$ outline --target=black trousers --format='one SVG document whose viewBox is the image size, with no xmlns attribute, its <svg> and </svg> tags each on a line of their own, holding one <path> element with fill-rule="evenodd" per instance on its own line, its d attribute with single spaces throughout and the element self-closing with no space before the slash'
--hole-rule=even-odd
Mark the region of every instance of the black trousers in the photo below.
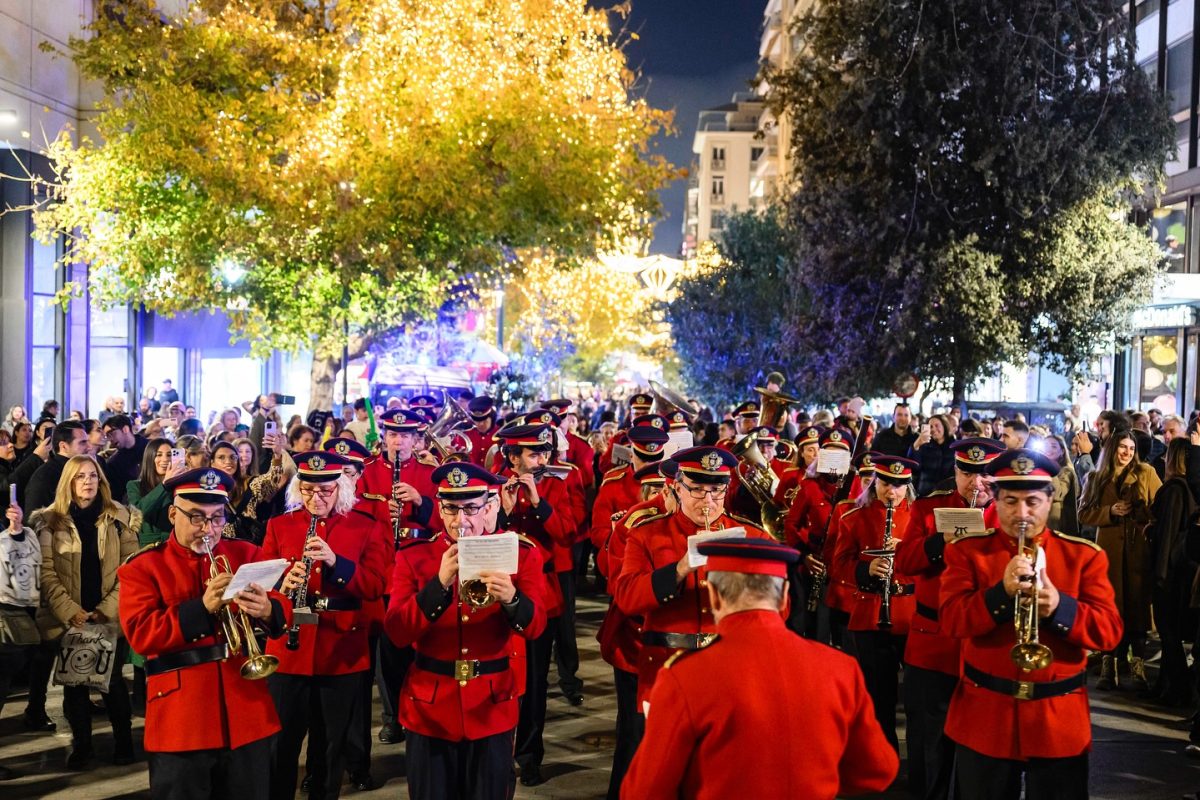
<svg viewBox="0 0 1200 800">
<path fill-rule="evenodd" d="M 1165 693 L 1175 700 L 1182 700 L 1191 696 L 1191 684 L 1184 645 L 1185 636 L 1192 631 L 1187 630 L 1190 611 L 1190 583 L 1185 587 L 1181 585 L 1155 586 L 1152 593 L 1154 621 L 1161 638 L 1162 654 L 1159 681 Z"/>
<path fill-rule="evenodd" d="M 841 649 L 851 655 L 854 655 L 854 644 L 848 630 L 850 614 L 844 611 L 830 607 L 829 612 L 830 634 L 830 642 L 833 647 Z"/>
<path fill-rule="evenodd" d="M 410 800 L 504 800 L 508 799 L 513 747 L 512 730 L 481 739 L 452 742 L 407 731 L 406 736 L 406 771 Z"/>
<path fill-rule="evenodd" d="M 515 760 L 521 768 L 540 767 L 545 751 L 543 739 L 547 701 L 548 675 L 551 652 L 557 626 L 557 618 L 548 619 L 546 630 L 535 640 L 527 641 L 527 671 L 526 692 L 521 701 L 518 725 L 516 732 Z"/>
<path fill-rule="evenodd" d="M 583 684 L 577 676 L 579 665 L 579 656 L 576 638 L 575 617 L 577 579 L 574 570 L 556 573 L 564 596 L 564 611 L 557 619 L 554 638 L 554 657 L 558 678 L 558 684 L 564 695 L 581 693 Z"/>
<path fill-rule="evenodd" d="M 381 701 L 383 723 L 396 722 L 398 701 L 406 674 L 414 659 L 414 650 L 410 647 L 398 647 L 385 635 L 381 635 L 378 640 L 374 677 Z"/>
<path fill-rule="evenodd" d="M 638 677 L 636 673 L 629 672 L 613 667 L 617 703 L 616 734 L 613 762 L 607 794 L 607 800 L 619 800 L 621 784 L 644 735 L 645 719 L 637 705 L 637 691 Z"/>
<path fill-rule="evenodd" d="M 956 748 L 957 795 L 962 800 L 1019 800 L 1024 777 L 1025 800 L 1086 800 L 1088 796 L 1088 756 L 1086 752 L 1075 757 L 1014 761 L 989 757 L 960 744 Z"/>
<path fill-rule="evenodd" d="M 151 800 L 262 800 L 268 793 L 270 782 L 269 764 L 274 737 L 266 737 L 234 749 L 216 749 L 176 752 L 147 752 Z"/>
<path fill-rule="evenodd" d="M 907 741 L 910 783 L 914 795 L 929 800 L 946 800 L 951 796 L 955 743 L 943 734 L 949 704 L 958 681 L 954 676 L 905 664 L 904 671 L 905 705 L 907 716 Z"/>
<path fill-rule="evenodd" d="M 35 717 L 45 715 L 48 688 L 58 647 L 55 641 L 45 641 L 38 645 L 34 646 L 30 653 L 29 688 L 28 700 L 25 712 L 26 716 Z"/>
<path fill-rule="evenodd" d="M 370 772 L 372 718 L 371 713 L 377 656 L 377 636 L 372 636 L 369 641 L 370 669 L 361 673 L 363 698 L 359 704 L 355 706 L 346 741 L 345 752 L 346 769 L 353 778 L 365 775 Z M 319 704 L 310 704 L 310 725 L 305 754 L 305 773 L 321 783 L 326 779 L 323 770 L 324 754 L 327 748 L 327 740 L 324 722 Z"/>
<path fill-rule="evenodd" d="M 338 800 L 345 768 L 346 742 L 356 706 L 362 699 L 361 685 L 363 672 L 331 676 L 309 676 L 276 673 L 268 678 L 268 685 L 282 727 L 272 747 L 270 793 L 271 800 L 293 800 L 296 792 L 297 770 L 302 743 L 312 724 L 310 705 L 318 704 L 325 727 L 326 742 L 323 763 L 319 771 L 314 763 L 313 775 L 323 777 L 323 787 L 314 783 L 313 794 L 326 800 Z"/>
<path fill-rule="evenodd" d="M 863 673 L 866 687 L 873 701 L 876 718 L 889 742 L 898 751 L 898 739 L 896 731 L 899 676 L 906 638 L 883 631 L 853 631 L 853 637 L 857 658 Z"/>
<path fill-rule="evenodd" d="M 118 751 L 132 752 L 131 726 L 132 712 L 130 697 L 120 670 L 128 656 L 128 643 L 122 638 L 117 642 L 116 660 L 105 695 L 104 705 L 112 727 L 114 740 Z M 74 747 L 78 750 L 92 751 L 92 707 L 89 688 L 85 686 L 63 686 L 63 710 L 71 729 Z"/>
<path fill-rule="evenodd" d="M 0 713 L 2 713 L 13 679 L 21 670 L 39 645 L 17 645 L 0 643 Z"/>
</svg>

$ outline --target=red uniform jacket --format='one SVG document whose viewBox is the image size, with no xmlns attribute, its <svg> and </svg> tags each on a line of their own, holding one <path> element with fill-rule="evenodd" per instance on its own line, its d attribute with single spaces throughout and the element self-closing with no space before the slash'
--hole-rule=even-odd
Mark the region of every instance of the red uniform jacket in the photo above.
<svg viewBox="0 0 1200 800">
<path fill-rule="evenodd" d="M 614 445 L 620 445 L 629 446 L 629 442 L 626 430 L 619 430 L 614 436 L 598 460 L 598 465 L 601 475 L 605 474 L 614 468 L 613 463 L 613 449 Z"/>
<path fill-rule="evenodd" d="M 543 594 L 542 560 L 535 545 L 522 543 L 517 573 L 511 577 L 517 590 L 517 607 L 509 613 L 498 602 L 478 610 L 460 601 L 457 587 L 446 591 L 437 576 L 443 555 L 452 544 L 444 533 L 431 540 L 409 540 L 397 552 L 389 592 L 390 598 L 385 624 L 388 636 L 398 647 L 412 645 L 417 654 L 446 662 L 473 660 L 484 662 L 510 657 L 513 634 L 532 640 L 543 632 L 546 622 Z M 452 677 L 423 669 L 417 662 L 408 670 L 400 696 L 398 717 L 403 726 L 422 735 L 450 741 L 475 740 L 514 729 L 518 718 L 517 672 L 510 660 L 507 669 L 491 674 L 481 674 L 462 683 Z"/>
<path fill-rule="evenodd" d="M 574 567 L 573 544 L 584 539 L 588 535 L 587 522 L 587 493 L 580 470 L 568 462 L 561 462 L 557 465 L 571 467 L 571 471 L 563 481 L 566 485 L 572 515 L 576 520 L 576 530 L 572 538 L 571 545 L 556 544 L 554 548 L 554 571 L 558 573 L 571 571 Z"/>
<path fill-rule="evenodd" d="M 880 549 L 883 545 L 886 509 L 883 503 L 873 498 L 867 505 L 844 512 L 839 523 L 839 530 L 833 560 L 842 576 L 854 576 L 858 587 L 848 629 L 854 631 L 876 631 L 881 600 L 879 593 L 863 591 L 861 587 L 880 581 L 868 575 L 869 564 L 874 559 L 861 553 L 867 549 Z M 906 595 L 893 591 L 890 602 L 893 635 L 906 636 L 915 607 L 912 581 L 897 568 L 893 572 L 893 583 L 908 587 Z M 894 508 L 892 536 L 899 541 L 907 528 L 911 507 L 909 501 L 903 501 Z"/>
<path fill-rule="evenodd" d="M 594 462 L 595 452 L 585 439 L 573 433 L 567 433 L 566 438 L 568 442 L 568 447 L 565 458 L 578 469 L 585 488 L 590 489 L 595 485 L 596 479 L 594 468 Z"/>
<path fill-rule="evenodd" d="M 590 532 L 591 541 L 598 551 L 603 550 L 613 530 L 612 516 L 617 513 L 629 510 L 641 501 L 640 484 L 634 476 L 634 470 L 630 464 L 606 472 L 597 494 L 592 511 L 592 526 Z"/>
<path fill-rule="evenodd" d="M 644 616 L 643 634 L 650 632 L 694 634 L 711 633 L 715 631 L 707 590 L 707 568 L 701 567 L 689 574 L 683 583 L 677 583 L 676 565 L 687 552 L 687 537 L 704 529 L 690 521 L 681 511 L 668 516 L 646 517 L 630 527 L 620 574 L 610 583 L 614 601 L 627 616 Z M 648 700 L 656 675 L 663 664 L 674 652 L 674 648 L 644 644 L 639 655 L 638 672 L 638 703 Z M 748 537 L 771 538 L 763 530 L 726 515 L 722 515 L 711 522 L 712 529 L 744 527 Z"/>
<path fill-rule="evenodd" d="M 905 663 L 958 677 L 960 673 L 960 641 L 947 635 L 940 629 L 938 609 L 944 560 L 945 537 L 937 530 L 934 511 L 938 508 L 967 508 L 970 504 L 955 490 L 940 490 L 915 501 L 903 539 L 897 547 L 895 563 L 898 571 L 915 578 L 915 613 L 912 618 L 904 658 Z M 997 525 L 994 506 L 984 508 L 985 525 Z"/>
<path fill-rule="evenodd" d="M 466 437 L 471 441 L 472 446 L 469 456 L 469 461 L 483 468 L 486 454 L 493 444 L 492 439 L 499 427 L 494 424 L 483 434 L 474 426 L 464 432 Z"/>
<path fill-rule="evenodd" d="M 824 530 L 832 508 L 832 503 L 837 491 L 837 485 L 822 478 L 814 478 L 800 481 L 795 495 L 784 521 L 784 534 L 786 543 L 801 550 L 801 552 L 819 554 L 820 547 L 815 547 L 814 539 L 819 538 Z"/>
<path fill-rule="evenodd" d="M 562 614 L 563 602 L 562 588 L 554 571 L 554 546 L 571 547 L 578 525 L 576 500 L 566 481 L 548 475 L 537 482 L 540 505 L 534 509 L 525 490 L 518 491 L 516 504 L 511 515 L 500 510 L 498 525 L 500 529 L 516 531 L 525 535 L 537 544 L 543 563 L 545 578 L 544 601 L 548 618 L 554 618 Z M 506 479 L 514 475 L 508 468 L 498 474 Z"/>
<path fill-rule="evenodd" d="M 829 529 L 829 533 L 820 557 L 828 570 L 828 578 L 825 599 L 826 605 L 848 614 L 852 613 L 855 605 L 858 590 L 855 572 L 855 565 L 849 565 L 848 569 L 841 566 L 834 560 L 842 516 L 857 507 L 854 500 L 843 500 L 833 507 Z"/>
<path fill-rule="evenodd" d="M 401 464 L 400 481 L 414 487 L 421 494 L 421 504 L 405 503 L 401 506 L 401 528 L 427 528 L 434 531 L 444 530 L 441 517 L 435 510 L 435 488 L 432 481 L 434 467 L 420 463 L 414 457 Z M 393 466 L 386 458 L 380 457 L 368 463 L 358 481 L 358 492 L 365 498 L 376 501 L 372 506 L 378 520 L 391 531 L 393 526 L 387 503 L 393 496 Z"/>
<path fill-rule="evenodd" d="M 703 650 L 680 657 L 661 672 L 651 697 L 645 735 L 622 786 L 621 797 L 631 800 L 727 800 L 731 798 L 801 798 L 819 800 L 886 790 L 898 772 L 898 758 L 880 729 L 859 667 L 849 656 L 791 633 L 777 613 L 752 609 L 727 616 L 718 624 L 719 640 Z"/>
<path fill-rule="evenodd" d="M 1045 553 L 1046 574 L 1060 593 L 1060 603 L 1051 618 L 1039 620 L 1039 639 L 1051 649 L 1055 659 L 1046 669 L 1025 673 L 1009 657 L 1015 642 L 1013 620 L 1014 603 L 1002 586 L 1003 570 L 1016 554 L 1016 539 L 997 529 L 987 534 L 963 537 L 946 548 L 940 607 L 940 620 L 948 635 L 961 638 L 964 669 L 969 666 L 994 677 L 1017 681 L 1045 682 L 1071 678 L 1085 669 L 1087 650 L 1110 651 L 1121 642 L 1123 627 L 1108 577 L 1108 558 L 1097 545 L 1082 539 L 1044 532 L 1035 538 Z M 995 758 L 1019 760 L 1076 756 L 1090 749 L 1091 733 L 1086 687 L 1058 697 L 1022 700 L 984 688 L 964 676 L 951 699 L 945 729 L 945 735 L 969 748 Z"/>
<path fill-rule="evenodd" d="M 805 470 L 795 466 L 789 466 L 780 473 L 780 480 L 774 495 L 775 500 L 782 508 L 790 508 L 796 492 L 793 491 L 806 477 Z"/>
<path fill-rule="evenodd" d="M 378 522 L 364 512 L 353 510 L 344 515 L 334 515 L 317 521 L 315 534 L 327 542 L 337 556 L 333 568 L 317 561 L 312 565 L 307 590 L 308 607 L 316 609 L 319 598 L 327 598 L 330 603 L 358 604 L 360 608 L 318 611 L 318 623 L 299 626 L 300 648 L 294 651 L 287 649 L 285 639 L 272 640 L 266 651 L 280 659 L 279 673 L 299 675 L 340 675 L 370 669 L 368 637 L 371 620 L 370 610 L 362 606 L 381 597 L 386 586 L 390 550 L 378 530 Z M 291 563 L 301 560 L 311 517 L 308 511 L 299 509 L 273 518 L 268 523 L 262 551 L 264 558 L 287 558 Z"/>
<path fill-rule="evenodd" d="M 613 601 L 609 605 L 596 637 L 600 645 L 601 656 L 607 663 L 626 672 L 636 673 L 640 653 L 643 618 L 639 616 L 629 616 Z M 603 575 L 610 579 L 621 573 L 629 527 L 640 519 L 665 513 L 665 502 L 661 493 L 648 500 L 639 503 L 626 512 L 622 512 L 619 520 L 612 522 L 612 533 L 602 549 L 597 553 L 597 564 Z"/>
<path fill-rule="evenodd" d="M 154 753 L 237 748 L 269 736 L 280 730 L 277 714 L 265 680 L 246 680 L 238 673 L 246 660 L 244 656 L 235 657 L 174 670 L 147 677 L 146 730 L 145 749 Z M 120 622 L 131 647 L 149 660 L 160 656 L 220 644 L 219 623 L 203 606 L 202 597 L 211 573 L 209 559 L 181 546 L 172 534 L 163 542 L 138 554 L 118 569 Z M 262 560 L 259 549 L 249 542 L 221 538 L 215 547 L 215 555 L 226 555 L 234 572 L 244 563 Z M 290 602 L 272 591 L 283 615 L 273 633 L 281 634 L 290 620 Z"/>
</svg>

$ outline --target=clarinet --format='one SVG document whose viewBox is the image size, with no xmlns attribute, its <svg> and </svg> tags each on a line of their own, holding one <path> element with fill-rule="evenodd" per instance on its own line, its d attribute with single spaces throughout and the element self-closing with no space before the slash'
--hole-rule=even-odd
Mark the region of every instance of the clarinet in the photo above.
<svg viewBox="0 0 1200 800">
<path fill-rule="evenodd" d="M 398 506 L 397 514 L 393 522 L 393 532 L 394 546 L 398 548 L 401 541 L 405 537 L 402 526 L 403 504 L 397 500 Z M 400 482 L 401 478 L 401 465 L 398 455 L 394 455 L 392 466 L 392 483 L 393 499 L 395 499 L 396 488 Z"/>
<path fill-rule="evenodd" d="M 303 556 L 302 561 L 305 575 L 304 582 L 291 593 L 290 599 L 294 610 L 298 610 L 307 607 L 307 586 L 313 560 L 310 556 Z M 294 651 L 300 648 L 300 624 L 294 618 L 293 625 L 289 628 L 286 643 L 286 649 Z M 304 540 L 306 544 L 309 539 L 315 535 L 317 518 L 310 515 L 310 525 Z"/>
<path fill-rule="evenodd" d="M 891 616 L 891 596 L 894 565 L 893 558 L 886 559 L 887 566 L 881 596 L 881 601 L 877 625 L 879 629 L 887 630 L 893 627 Z M 894 506 L 889 503 L 886 507 L 885 527 L 883 539 L 883 548 L 886 549 L 891 538 L 893 523 Z"/>
</svg>

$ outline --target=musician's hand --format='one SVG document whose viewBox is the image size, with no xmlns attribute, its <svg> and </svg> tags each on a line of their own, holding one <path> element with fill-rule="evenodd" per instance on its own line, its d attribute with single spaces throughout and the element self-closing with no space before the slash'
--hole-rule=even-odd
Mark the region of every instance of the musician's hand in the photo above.
<svg viewBox="0 0 1200 800">
<path fill-rule="evenodd" d="M 1123 517 L 1128 515 L 1132 510 L 1132 504 L 1128 501 L 1120 501 L 1110 506 L 1110 514 L 1113 516 Z"/>
<path fill-rule="evenodd" d="M 530 503 L 535 507 L 539 505 L 540 499 L 537 488 L 537 483 L 535 477 L 530 473 L 526 473 L 518 477 L 519 483 L 524 487 L 527 493 Z"/>
<path fill-rule="evenodd" d="M 806 554 L 804 558 L 805 560 L 805 565 L 809 572 L 815 575 L 820 575 L 826 573 L 826 568 L 822 561 L 812 554 Z"/>
<path fill-rule="evenodd" d="M 241 611 L 253 618 L 268 621 L 272 614 L 272 605 L 266 590 L 256 584 L 252 583 L 246 589 L 236 594 L 235 599 Z"/>
<path fill-rule="evenodd" d="M 457 580 L 459 566 L 458 563 L 458 543 L 451 545 L 442 556 L 438 574 L 439 580 L 443 586 L 449 590 Z"/>
<path fill-rule="evenodd" d="M 1038 614 L 1040 618 L 1047 618 L 1054 614 L 1060 602 L 1060 596 L 1058 590 L 1051 582 L 1045 569 L 1043 569 L 1040 576 L 1042 585 L 1038 592 L 1037 600 L 1038 604 Z"/>
<path fill-rule="evenodd" d="M 872 559 L 869 568 L 869 574 L 873 577 L 887 579 L 890 566 L 890 559 L 881 557 Z"/>
<path fill-rule="evenodd" d="M 436 467 L 440 466 L 441 463 L 437 456 L 429 450 L 420 450 L 415 455 L 417 462 L 428 466 Z"/>
<path fill-rule="evenodd" d="M 503 511 L 507 514 L 511 514 L 515 508 L 517 500 L 517 493 L 519 490 L 519 485 L 515 477 L 509 480 L 502 488 L 501 493 L 501 500 Z"/>
<path fill-rule="evenodd" d="M 1003 576 L 1003 583 L 1006 593 L 1011 597 L 1015 597 L 1019 590 L 1029 594 L 1033 583 L 1029 580 L 1022 581 L 1021 578 L 1031 578 L 1034 574 L 1033 567 L 1029 556 L 1021 554 L 1013 557 L 1006 567 Z"/>
<path fill-rule="evenodd" d="M 393 500 L 398 502 L 420 504 L 421 502 L 421 494 L 410 484 L 402 482 L 395 486 L 393 494 Z"/>
<path fill-rule="evenodd" d="M 485 583 L 488 593 L 493 596 L 501 603 L 511 603 L 517 592 L 510 575 L 503 572 L 483 570 L 479 574 L 479 578 Z"/>
<path fill-rule="evenodd" d="M 696 570 L 696 567 L 690 565 L 688 556 L 686 553 L 676 565 L 676 572 L 678 581 L 681 582 L 685 580 L 687 576 Z"/>
<path fill-rule="evenodd" d="M 216 614 L 226 602 L 222 598 L 225 589 L 231 581 L 233 577 L 231 573 L 221 573 L 216 577 L 209 581 L 202 598 L 203 604 L 210 614 Z"/>
<path fill-rule="evenodd" d="M 281 589 L 286 593 L 294 592 L 306 583 L 306 570 L 302 561 L 297 560 L 292 566 L 282 582 Z"/>
<path fill-rule="evenodd" d="M 335 564 L 337 556 L 326 541 L 317 536 L 312 536 L 306 542 L 303 554 L 306 557 L 310 558 L 315 562 L 322 562 L 331 567 Z"/>
</svg>

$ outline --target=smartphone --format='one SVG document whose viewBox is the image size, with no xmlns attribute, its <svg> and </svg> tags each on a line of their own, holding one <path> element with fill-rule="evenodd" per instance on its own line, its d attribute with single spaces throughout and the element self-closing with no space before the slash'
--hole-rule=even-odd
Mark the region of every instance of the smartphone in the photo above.
<svg viewBox="0 0 1200 800">
<path fill-rule="evenodd" d="M 275 401 L 277 405 L 295 405 L 296 401 L 296 397 L 294 396 L 276 393 L 272 393 L 271 396 Z"/>
<path fill-rule="evenodd" d="M 921 428 L 921 434 L 926 435 L 930 434 L 930 423 L 922 423 Z"/>
<path fill-rule="evenodd" d="M 17 497 L 17 488 L 16 484 L 10 484 L 9 491 L 10 506 L 14 506 L 18 504 Z"/>
<path fill-rule="evenodd" d="M 171 448 L 171 461 L 172 469 L 185 464 L 186 451 L 183 448 Z"/>
<path fill-rule="evenodd" d="M 264 431 L 266 435 L 277 435 L 278 426 L 276 422 L 272 421 L 267 421 L 264 427 Z"/>
</svg>

